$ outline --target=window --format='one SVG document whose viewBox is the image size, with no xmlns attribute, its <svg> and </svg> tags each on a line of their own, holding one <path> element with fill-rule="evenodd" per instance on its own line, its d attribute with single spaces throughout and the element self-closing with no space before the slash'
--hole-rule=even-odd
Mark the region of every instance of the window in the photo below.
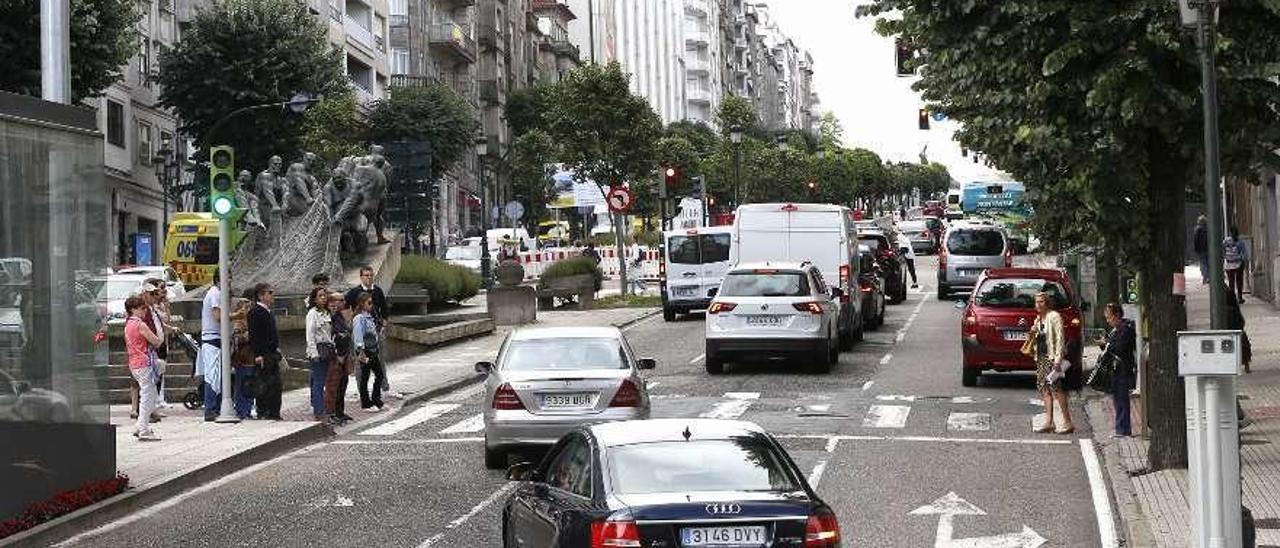
<svg viewBox="0 0 1280 548">
<path fill-rule="evenodd" d="M 147 88 L 152 88 L 151 75 L 151 62 L 153 43 L 149 40 L 143 39 L 143 49 L 140 54 L 139 63 L 139 75 L 138 73 L 139 84 Z"/>
<path fill-rule="evenodd" d="M 672 264 L 707 264 L 727 261 L 729 257 L 731 238 L 729 234 L 710 234 L 697 236 L 672 236 L 667 243 L 669 257 Z"/>
<path fill-rule="evenodd" d="M 1054 281 L 1040 279 L 1008 278 L 995 278 L 986 280 L 975 293 L 977 305 L 992 308 L 1009 308 L 1030 309 L 1034 308 L 1034 298 L 1037 293 L 1044 292 L 1049 295 L 1054 309 L 1060 310 L 1071 306 L 1071 300 L 1065 288 L 1060 284 Z"/>
<path fill-rule="evenodd" d="M 611 338 L 547 338 L 543 339 L 513 340 L 505 351 L 500 366 L 502 370 L 576 370 L 599 369 L 624 369 L 629 367 L 629 363 L 618 340 Z"/>
<path fill-rule="evenodd" d="M 125 148 L 124 123 L 124 113 L 122 103 L 107 99 L 107 126 L 106 130 L 108 143 L 115 146 Z"/>
<path fill-rule="evenodd" d="M 160 140 L 161 148 L 168 146 L 173 157 L 177 158 L 177 152 L 175 149 L 176 144 L 175 144 L 172 133 L 167 131 L 160 131 Z"/>
<path fill-rule="evenodd" d="M 152 144 L 152 128 L 150 124 L 146 122 L 138 121 L 137 148 L 138 160 L 145 165 L 151 165 L 153 153 Z"/>
<path fill-rule="evenodd" d="M 961 256 L 993 256 L 1003 254 L 1005 246 L 1004 235 L 997 230 L 957 230 L 947 236 L 947 247 L 950 254 Z"/>
<path fill-rule="evenodd" d="M 388 14 L 393 17 L 400 16 L 407 16 L 407 0 L 390 0 L 388 4 Z"/>
<path fill-rule="evenodd" d="M 390 70 L 391 74 L 409 74 L 410 56 L 408 48 L 392 48 L 390 62 Z"/>
<path fill-rule="evenodd" d="M 788 470 L 783 459 L 762 436 L 744 436 L 731 439 L 644 443 L 611 448 L 608 455 L 614 493 L 627 494 L 742 491 L 757 492 L 792 492 L 800 490 L 799 484 Z"/>
<path fill-rule="evenodd" d="M 550 461 L 545 475 L 546 483 L 552 487 L 585 497 L 591 497 L 591 450 L 586 441 L 579 436 L 576 436 L 566 442 L 559 453 Z"/>
<path fill-rule="evenodd" d="M 803 297 L 810 296 L 811 292 L 808 277 L 802 272 L 791 271 L 781 272 L 770 270 L 757 270 L 734 272 L 725 277 L 718 295 L 729 296 L 756 297 Z"/>
</svg>

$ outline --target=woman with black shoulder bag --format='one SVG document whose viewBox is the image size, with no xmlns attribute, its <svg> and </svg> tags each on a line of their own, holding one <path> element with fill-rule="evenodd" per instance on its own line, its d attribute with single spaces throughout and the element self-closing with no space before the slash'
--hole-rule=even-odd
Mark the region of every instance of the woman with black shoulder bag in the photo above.
<svg viewBox="0 0 1280 548">
<path fill-rule="evenodd" d="M 1136 379 L 1136 334 L 1133 322 L 1125 318 L 1123 309 L 1119 304 L 1112 302 L 1105 306 L 1104 315 L 1107 322 L 1112 328 L 1104 339 L 1099 339 L 1098 343 L 1104 350 L 1098 361 L 1098 368 L 1108 368 L 1112 376 L 1110 389 L 1113 399 L 1115 437 L 1128 437 L 1132 435 L 1131 424 L 1130 391 L 1134 388 Z"/>
</svg>

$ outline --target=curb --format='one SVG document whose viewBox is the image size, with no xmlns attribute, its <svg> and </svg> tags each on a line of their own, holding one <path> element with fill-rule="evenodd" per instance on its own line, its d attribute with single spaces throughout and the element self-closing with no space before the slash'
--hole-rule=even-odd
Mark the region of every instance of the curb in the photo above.
<svg viewBox="0 0 1280 548">
<path fill-rule="evenodd" d="M 649 311 L 634 318 L 625 321 L 611 324 L 615 327 L 621 330 L 632 326 L 649 319 L 661 313 L 661 309 L 657 308 Z"/>
<path fill-rule="evenodd" d="M 472 373 L 461 377 L 447 381 L 438 385 L 419 392 L 414 393 L 405 397 L 401 405 L 401 409 L 407 406 L 423 402 L 461 389 L 483 381 L 487 377 L 478 373 Z"/>
<path fill-rule="evenodd" d="M 1120 464 L 1120 457 L 1114 444 L 1110 442 L 1105 433 L 1111 431 L 1112 425 L 1108 424 L 1101 397 L 1093 397 L 1086 400 L 1084 408 L 1090 424 L 1095 445 L 1101 454 L 1109 488 L 1117 510 L 1116 514 L 1121 526 L 1123 537 L 1120 543 L 1122 546 L 1143 547 L 1153 547 L 1157 546 L 1141 504 L 1128 474 Z"/>
<path fill-rule="evenodd" d="M 184 472 L 146 488 L 139 490 L 132 488 L 124 493 L 75 511 L 0 541 L 0 547 L 42 547 L 63 541 L 77 534 L 89 531 L 151 505 L 239 470 L 247 466 L 268 460 L 300 447 L 311 444 L 333 435 L 333 430 L 323 423 L 316 423 L 308 427 L 261 444 L 204 466 Z"/>
</svg>

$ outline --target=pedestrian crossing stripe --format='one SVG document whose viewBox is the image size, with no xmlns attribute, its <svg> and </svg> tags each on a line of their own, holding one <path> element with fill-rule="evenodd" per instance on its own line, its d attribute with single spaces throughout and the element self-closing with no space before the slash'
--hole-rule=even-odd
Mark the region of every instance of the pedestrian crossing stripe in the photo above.
<svg viewBox="0 0 1280 548">
<path fill-rule="evenodd" d="M 904 428 L 911 410 L 911 406 L 891 405 L 872 405 L 863 420 L 863 426 L 870 428 Z"/>
<path fill-rule="evenodd" d="M 483 431 L 484 427 L 483 414 L 476 414 L 452 425 L 440 431 L 441 434 L 473 433 Z"/>
</svg>

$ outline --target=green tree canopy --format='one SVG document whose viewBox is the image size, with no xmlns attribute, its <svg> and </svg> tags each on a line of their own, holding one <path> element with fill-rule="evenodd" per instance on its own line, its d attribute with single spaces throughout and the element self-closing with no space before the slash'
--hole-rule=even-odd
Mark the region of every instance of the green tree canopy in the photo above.
<svg viewBox="0 0 1280 548">
<path fill-rule="evenodd" d="M 1025 182 L 1036 212 L 1035 228 L 1042 238 L 1060 245 L 1086 242 L 1129 261 L 1142 272 L 1146 315 L 1151 318 L 1150 375 L 1144 394 L 1159 407 L 1148 416 L 1151 435 L 1150 464 L 1154 470 L 1186 465 L 1184 393 L 1176 371 L 1176 331 L 1186 326 L 1184 302 L 1170 292 L 1174 273 L 1182 270 L 1186 227 L 1181 214 L 1188 190 L 1198 185 L 1201 139 L 1200 82 L 1193 37 L 1179 28 L 1176 4 L 1162 0 L 1083 2 L 1072 0 L 972 0 L 944 4 L 929 0 L 876 0 L 860 9 L 860 15 L 887 15 L 876 23 L 883 34 L 899 35 L 916 50 L 922 78 L 916 85 L 932 109 L 963 123 L 959 141 L 988 155 L 995 166 Z M 1280 102 L 1280 43 L 1273 36 L 1280 23 L 1280 4 L 1269 0 L 1242 0 L 1222 3 L 1218 50 L 1225 173 L 1247 176 L 1280 142 L 1276 113 Z"/>
<path fill-rule="evenodd" d="M 554 139 L 544 131 L 535 129 L 527 132 L 516 138 L 511 149 L 510 170 L 513 195 L 525 205 L 526 211 L 523 219 L 531 225 L 526 227 L 533 233 L 537 222 L 547 217 L 547 206 L 553 197 L 551 159 L 557 155 Z"/>
<path fill-rule="evenodd" d="M 721 135 L 727 139 L 730 131 L 735 127 L 741 128 L 745 133 L 757 134 L 761 131 L 759 119 L 755 108 L 748 99 L 730 93 L 724 97 L 716 114 L 716 121 L 720 128 Z"/>
<path fill-rule="evenodd" d="M 301 144 L 304 150 L 315 153 L 323 159 L 326 166 L 335 166 L 342 157 L 366 154 L 367 150 L 364 146 L 367 140 L 370 129 L 365 115 L 360 112 L 353 93 L 347 93 L 335 97 L 331 96 L 308 109 L 304 116 Z"/>
<path fill-rule="evenodd" d="M 119 79 L 124 65 L 141 51 L 135 25 L 141 15 L 140 4 L 131 0 L 71 0 L 70 61 L 72 101 L 96 95 Z M 39 96 L 41 92 L 39 2 L 32 0 L 5 0 L 0 3 L 0 90 Z"/>
<path fill-rule="evenodd" d="M 431 179 L 437 179 L 450 169 L 470 151 L 477 127 L 472 107 L 464 98 L 448 86 L 437 84 L 431 84 L 421 87 L 394 87 L 389 98 L 378 102 L 370 115 L 370 140 L 376 143 L 403 140 L 429 142 L 432 150 Z"/>
<path fill-rule="evenodd" d="M 511 93 L 505 105 L 504 115 L 513 137 L 518 137 L 530 131 L 538 129 L 544 130 L 548 129 L 548 121 L 547 117 L 554 94 L 554 84 L 542 83 L 517 90 Z"/>
<path fill-rule="evenodd" d="M 263 166 L 273 153 L 292 158 L 300 152 L 303 118 L 283 109 L 265 109 L 229 118 L 214 137 L 206 134 L 220 119 L 238 108 L 287 101 L 300 91 L 336 97 L 347 91 L 341 51 L 328 44 L 327 28 L 309 13 L 306 6 L 290 0 L 226 0 L 199 11 L 175 49 L 160 54 L 161 104 L 173 108 L 183 122 L 182 130 L 195 137 L 201 148 L 206 148 L 212 140 L 235 147 L 237 168 L 252 169 Z"/>
</svg>

